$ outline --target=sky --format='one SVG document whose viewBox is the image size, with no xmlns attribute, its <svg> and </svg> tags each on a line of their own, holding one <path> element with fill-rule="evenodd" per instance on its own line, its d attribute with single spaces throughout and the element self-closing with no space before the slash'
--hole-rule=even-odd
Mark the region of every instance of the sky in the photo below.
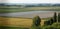
<svg viewBox="0 0 60 29">
<path fill-rule="evenodd" d="M 60 0 L 0 0 L 0 3 L 60 3 Z"/>
</svg>

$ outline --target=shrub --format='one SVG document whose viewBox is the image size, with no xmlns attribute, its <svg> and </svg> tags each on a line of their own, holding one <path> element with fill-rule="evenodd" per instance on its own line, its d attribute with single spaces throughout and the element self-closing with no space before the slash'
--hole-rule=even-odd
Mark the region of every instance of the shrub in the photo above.
<svg viewBox="0 0 60 29">
<path fill-rule="evenodd" d="M 45 21 L 44 24 L 47 25 L 45 26 L 50 25 L 50 21 Z"/>
<path fill-rule="evenodd" d="M 50 21 L 50 25 L 54 24 L 53 23 L 53 19 L 51 17 Z"/>
<path fill-rule="evenodd" d="M 54 24 L 46 26 L 45 26 L 41 29 L 60 29 L 60 23 L 54 23 Z"/>
<path fill-rule="evenodd" d="M 44 22 L 45 25 L 52 25 L 53 23 L 53 19 L 52 18 L 49 20 Z"/>
</svg>

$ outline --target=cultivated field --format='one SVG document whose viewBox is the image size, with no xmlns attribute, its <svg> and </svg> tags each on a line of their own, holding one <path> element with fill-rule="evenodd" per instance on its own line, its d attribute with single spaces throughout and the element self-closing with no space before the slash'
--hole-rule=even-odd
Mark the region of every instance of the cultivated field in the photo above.
<svg viewBox="0 0 60 29">
<path fill-rule="evenodd" d="M 21 29 L 27 29 L 31 28 L 31 27 L 33 23 L 33 22 L 32 18 L 20 18 L 16 17 L 18 18 L 8 17 L 0 17 L 0 29 L 2 28 L 3 29 L 18 29 L 16 28 Z M 42 28 L 44 24 L 44 21 L 51 19 L 49 18 L 41 18 L 41 24 Z M 1 26 L 2 26 L 2 27 L 1 28 Z"/>
<path fill-rule="evenodd" d="M 31 27 L 32 23 L 32 19 L 22 18 L 4 18 L 0 17 L 0 27 L 1 25 L 4 26 L 8 26 L 19 27 Z"/>
<path fill-rule="evenodd" d="M 8 18 L 0 17 L 0 26 L 6 26 L 17 27 L 26 27 L 30 28 L 32 26 L 33 22 L 33 20 L 29 18 Z M 44 19 L 41 20 L 41 24 L 43 27 L 44 23 Z"/>
<path fill-rule="evenodd" d="M 27 7 L 19 8 L 21 7 L 17 8 L 10 8 L 6 7 L 8 8 L 3 7 L 5 8 L 0 8 L 0 13 L 3 12 L 20 12 L 31 11 L 60 11 L 60 7 Z"/>
</svg>

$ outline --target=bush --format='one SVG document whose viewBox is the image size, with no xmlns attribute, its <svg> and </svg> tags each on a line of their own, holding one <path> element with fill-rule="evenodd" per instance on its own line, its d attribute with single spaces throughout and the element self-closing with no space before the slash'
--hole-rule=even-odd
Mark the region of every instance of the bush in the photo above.
<svg viewBox="0 0 60 29">
<path fill-rule="evenodd" d="M 45 26 L 41 29 L 54 29 L 50 26 Z"/>
<path fill-rule="evenodd" d="M 50 20 L 50 25 L 52 25 L 54 23 L 52 17 Z"/>
<path fill-rule="evenodd" d="M 45 21 L 44 24 L 47 25 L 45 26 L 50 25 L 50 21 Z"/>
<path fill-rule="evenodd" d="M 52 25 L 53 23 L 53 19 L 52 18 L 49 20 L 44 22 L 45 25 Z"/>
<path fill-rule="evenodd" d="M 46 26 L 45 26 L 41 29 L 60 29 L 60 23 L 54 23 L 54 24 Z"/>
</svg>

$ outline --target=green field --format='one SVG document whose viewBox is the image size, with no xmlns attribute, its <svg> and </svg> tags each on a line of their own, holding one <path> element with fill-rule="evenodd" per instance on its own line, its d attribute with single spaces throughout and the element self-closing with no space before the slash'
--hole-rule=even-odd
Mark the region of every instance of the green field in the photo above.
<svg viewBox="0 0 60 29">
<path fill-rule="evenodd" d="M 6 7 L 8 8 L 2 7 L 4 8 L 0 8 L 0 13 L 7 12 L 21 12 L 32 11 L 60 11 L 60 7 L 29 7 L 17 8 L 10 8 Z"/>
</svg>

